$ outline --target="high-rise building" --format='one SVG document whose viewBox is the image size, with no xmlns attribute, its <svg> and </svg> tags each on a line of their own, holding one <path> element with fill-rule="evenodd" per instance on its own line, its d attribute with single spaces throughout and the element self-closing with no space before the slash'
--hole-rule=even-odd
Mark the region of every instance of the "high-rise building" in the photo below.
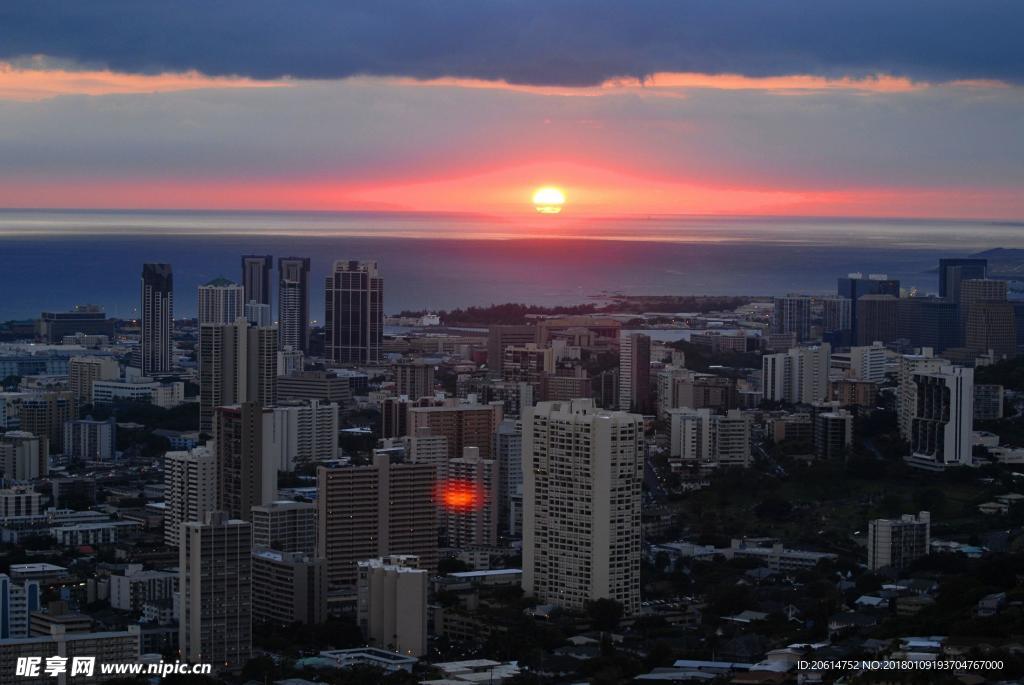
<svg viewBox="0 0 1024 685">
<path fill-rule="evenodd" d="M 1004 407 L 1004 386 L 995 384 L 974 384 L 974 420 L 996 420 L 1003 417 Z"/>
<path fill-rule="evenodd" d="M 873 345 L 857 346 L 852 347 L 846 352 L 837 352 L 832 354 L 831 359 L 832 368 L 837 369 L 845 378 L 879 383 L 885 379 L 886 367 L 886 347 L 881 343 L 877 341 Z"/>
<path fill-rule="evenodd" d="M 917 409 L 917 384 L 914 380 L 914 376 L 918 374 L 935 372 L 950 363 L 946 360 L 935 356 L 931 348 L 922 348 L 919 354 L 902 355 L 899 360 L 898 374 L 897 417 L 900 434 L 903 440 L 910 442 L 911 436 L 911 423 Z"/>
<path fill-rule="evenodd" d="M 851 344 L 852 300 L 846 297 L 837 296 L 822 298 L 822 325 L 823 339 L 836 347 L 844 347 Z"/>
<path fill-rule="evenodd" d="M 624 411 L 631 411 L 642 414 L 650 413 L 650 401 L 651 397 L 650 374 L 651 339 L 647 335 L 622 331 L 619 341 L 619 408 Z"/>
<path fill-rule="evenodd" d="M 391 366 L 394 377 L 396 394 L 413 400 L 434 395 L 434 366 L 422 361 L 404 360 Z"/>
<path fill-rule="evenodd" d="M 308 353 L 309 335 L 309 286 L 310 258 L 283 257 L 278 260 L 279 281 L 278 286 L 278 316 L 279 348 L 288 347 Z"/>
<path fill-rule="evenodd" d="M 938 285 L 939 297 L 948 299 L 954 302 L 959 302 L 961 298 L 960 286 L 963 280 L 988 279 L 987 259 L 979 258 L 943 258 L 939 260 L 938 275 Z"/>
<path fill-rule="evenodd" d="M 38 437 L 27 431 L 8 431 L 0 434 L 0 465 L 4 478 L 11 480 L 26 481 L 47 477 L 49 471 L 49 461 L 48 442 L 45 437 Z"/>
<path fill-rule="evenodd" d="M 466 447 L 462 457 L 449 460 L 446 465 L 447 475 L 440 494 L 439 508 L 449 547 L 493 546 L 497 544 L 499 510 L 498 493 L 500 464 L 495 460 L 481 458 L 477 447 Z"/>
<path fill-rule="evenodd" d="M 848 411 L 840 409 L 835 411 L 815 413 L 814 424 L 813 442 L 816 456 L 824 458 L 838 458 L 846 455 L 848 449 L 852 443 L 853 433 L 853 415 Z"/>
<path fill-rule="evenodd" d="M 643 474 L 643 419 L 640 415 L 596 409 L 592 399 L 569 402 L 544 402 L 524 411 L 523 424 L 523 590 L 543 603 L 551 603 L 573 610 L 582 610 L 589 601 L 606 598 L 619 602 L 628 616 L 640 610 L 641 485 Z"/>
<path fill-rule="evenodd" d="M 346 261 L 340 260 L 335 262 L 333 272 L 326 278 L 325 295 L 325 356 L 335 364 L 379 364 L 382 358 L 383 332 L 383 281 L 375 261 Z"/>
<path fill-rule="evenodd" d="M 120 375 L 120 369 L 116 360 L 109 357 L 74 357 L 69 360 L 68 365 L 69 389 L 79 407 L 92 402 L 92 383 L 97 380 L 117 380 Z"/>
<path fill-rule="evenodd" d="M 897 338 L 908 341 L 913 348 L 929 347 L 940 353 L 946 349 L 959 346 L 961 334 L 960 317 L 960 305 L 951 299 L 927 297 L 900 298 L 898 305 Z"/>
<path fill-rule="evenodd" d="M 795 333 L 797 342 L 802 342 L 810 339 L 811 303 L 811 298 L 805 296 L 790 295 L 783 297 L 775 297 L 772 324 L 772 333 L 780 334 Z"/>
<path fill-rule="evenodd" d="M 29 637 L 30 615 L 40 610 L 42 593 L 39 582 L 35 580 L 25 580 L 19 583 L 14 581 L 6 574 L 0 574 L 0 627 L 0 642 L 12 639 Z"/>
<path fill-rule="evenodd" d="M 965 279 L 960 282 L 960 313 L 961 335 L 965 346 L 970 347 L 967 340 L 972 318 L 972 313 L 975 308 L 981 305 L 991 303 L 1006 302 L 1008 295 L 1008 283 L 1004 281 L 991 279 Z M 985 327 L 988 316 L 975 316 L 973 333 L 975 338 L 972 342 L 976 345 L 984 344 L 986 334 Z M 976 347 L 971 349 L 981 354 L 988 350 L 978 351 Z"/>
<path fill-rule="evenodd" d="M 891 295 L 877 294 L 862 295 L 855 304 L 857 329 L 854 340 L 858 346 L 869 346 L 876 342 L 888 343 L 894 341 L 897 337 L 897 327 L 899 299 Z"/>
<path fill-rule="evenodd" d="M 538 344 L 539 340 L 538 335 L 539 330 L 537 326 L 529 325 L 493 325 L 488 328 L 487 357 L 488 370 L 493 374 L 502 375 L 503 369 L 505 348 L 514 345 Z"/>
<path fill-rule="evenodd" d="M 329 584 L 334 587 L 355 584 L 358 561 L 393 554 L 411 554 L 417 556 L 424 568 L 435 569 L 437 564 L 437 540 L 435 498 L 435 467 L 429 464 L 393 463 L 389 454 L 374 454 L 373 465 L 332 468 L 318 467 L 317 501 L 318 513 L 317 556 L 327 559 Z"/>
<path fill-rule="evenodd" d="M 264 505 L 259 505 L 252 507 L 253 546 L 287 552 L 296 552 L 312 556 L 316 551 L 316 505 L 308 502 L 277 501 Z"/>
<path fill-rule="evenodd" d="M 1014 305 L 1007 301 L 977 301 L 969 307 L 965 333 L 965 347 L 978 356 L 991 352 L 995 360 L 1015 357 L 1017 353 L 1017 343 Z"/>
<path fill-rule="evenodd" d="M 289 347 L 284 349 L 278 349 L 277 356 L 277 376 L 291 376 L 301 373 L 304 369 L 304 353 L 300 350 L 296 350 Z"/>
<path fill-rule="evenodd" d="M 831 346 L 826 342 L 819 346 L 791 348 L 788 352 L 766 355 L 762 359 L 762 382 L 763 396 L 765 400 L 808 404 L 826 400 L 829 393 L 829 376 L 831 360 Z"/>
<path fill-rule="evenodd" d="M 148 263 L 143 265 L 141 280 L 141 330 L 140 349 L 142 374 L 146 376 L 169 372 L 173 366 L 172 348 L 173 344 L 173 276 L 170 264 Z"/>
<path fill-rule="evenodd" d="M 292 400 L 279 403 L 271 409 L 270 421 L 264 431 L 264 450 L 276 456 L 277 470 L 291 472 L 298 466 L 307 465 L 320 460 L 333 460 L 339 456 L 338 435 L 338 405 L 317 400 Z"/>
<path fill-rule="evenodd" d="M 446 438 L 449 452 L 449 460 L 461 456 L 465 447 L 478 447 L 483 458 L 491 458 L 492 435 L 503 418 L 503 407 L 499 404 L 493 403 L 489 405 L 476 405 L 472 404 L 449 406 L 411 407 L 408 411 L 408 433 L 414 435 L 423 431 Z"/>
<path fill-rule="evenodd" d="M 28 395 L 22 398 L 19 410 L 20 426 L 22 430 L 47 439 L 49 453 L 56 455 L 63 454 L 65 449 L 64 438 L 64 424 L 76 417 L 76 402 L 69 391 L 52 391 Z"/>
<path fill-rule="evenodd" d="M 684 465 L 711 468 L 734 466 L 745 467 L 751 463 L 750 429 L 750 418 L 738 410 L 730 410 L 725 415 L 714 414 L 709 408 L 696 409 L 674 409 L 668 412 L 671 420 L 670 457 Z"/>
<path fill-rule="evenodd" d="M 299 552 L 292 552 L 256 547 L 252 553 L 252 609 L 253 619 L 260 622 L 286 626 L 296 623 L 312 625 L 323 623 L 326 619 L 327 603 L 327 577 L 325 560 Z"/>
<path fill-rule="evenodd" d="M 277 400 L 293 400 L 316 399 L 326 402 L 332 402 L 343 408 L 349 406 L 352 401 L 352 394 L 349 378 L 326 371 L 302 371 L 286 376 L 279 375 L 277 381 Z"/>
<path fill-rule="evenodd" d="M 500 530 L 508 531 L 510 504 L 514 493 L 521 490 L 523 481 L 522 462 L 522 424 L 516 420 L 508 418 L 502 420 L 493 435 L 492 458 L 499 462 L 499 483 L 498 490 L 499 522 Z"/>
<path fill-rule="evenodd" d="M 555 351 L 549 347 L 542 348 L 533 343 L 527 343 L 522 345 L 509 345 L 504 348 L 504 358 L 502 366 L 502 376 L 505 381 L 511 383 L 526 383 L 532 387 L 534 396 L 540 396 L 541 387 L 545 374 L 553 373 L 555 369 Z"/>
<path fill-rule="evenodd" d="M 252 401 L 268 406 L 274 403 L 276 395 L 277 371 L 277 333 L 275 329 L 251 326 L 243 317 L 229 324 L 205 324 L 200 326 L 199 344 L 200 428 L 205 431 L 211 430 L 214 410 L 219 406 L 227 406 Z"/>
<path fill-rule="evenodd" d="M 911 454 L 907 461 L 912 465 L 928 469 L 941 469 L 948 466 L 971 465 L 972 459 L 974 398 L 973 393 L 973 369 L 954 366 L 945 366 L 934 372 L 914 374 L 913 381 L 916 385 L 916 406 L 910 426 Z"/>
<path fill-rule="evenodd" d="M 269 255 L 264 256 L 254 255 L 246 255 L 241 257 L 242 283 L 245 303 L 254 302 L 258 304 L 271 305 L 271 271 L 273 263 L 273 257 Z"/>
<path fill-rule="evenodd" d="M 909 514 L 904 515 L 899 519 L 875 519 L 869 522 L 868 549 L 868 567 L 872 572 L 885 568 L 904 569 L 917 559 L 929 553 L 930 537 L 930 513 L 922 510 L 917 516 Z"/>
<path fill-rule="evenodd" d="M 189 451 L 168 451 L 164 458 L 164 541 L 168 546 L 177 547 L 181 540 L 181 527 L 183 523 L 203 521 L 207 513 L 216 509 L 217 493 L 217 465 L 215 455 L 206 446 L 198 446 Z"/>
<path fill-rule="evenodd" d="M 216 407 L 214 419 L 214 436 L 216 448 L 218 497 L 216 507 L 233 518 L 250 521 L 252 506 L 268 504 L 276 499 L 278 457 L 264 449 L 265 432 L 272 410 L 264 408 L 254 402 L 247 402 L 240 405 Z"/>
<path fill-rule="evenodd" d="M 203 522 L 190 522 L 183 524 L 179 553 L 179 650 L 182 659 L 191 663 L 213 663 L 228 669 L 239 669 L 251 657 L 252 627 L 252 560 L 251 529 L 247 522 L 230 518 L 223 512 L 207 512 Z"/>
<path fill-rule="evenodd" d="M 112 417 L 106 420 L 95 420 L 90 416 L 83 419 L 68 421 L 64 424 L 64 455 L 72 459 L 87 461 L 112 461 L 116 455 L 116 438 L 117 426 L 116 419 Z"/>
<path fill-rule="evenodd" d="M 241 318 L 245 318 L 243 287 L 223 277 L 220 277 L 198 287 L 197 312 L 197 321 L 199 325 L 208 324 L 216 324 L 221 325 L 230 324 Z"/>
<path fill-rule="evenodd" d="M 890 295 L 899 299 L 900 291 L 900 282 L 894 279 L 890 279 L 884 274 L 871 274 L 865 278 L 862 273 L 855 272 L 837 280 L 837 295 L 851 300 L 850 319 L 850 341 L 860 341 L 858 320 L 859 316 L 856 305 L 857 301 L 864 295 Z M 869 340 L 867 345 L 874 341 Z"/>
<path fill-rule="evenodd" d="M 357 621 L 369 642 L 383 648 L 411 656 L 421 656 L 427 653 L 427 599 L 428 571 L 419 567 L 419 559 L 411 555 L 392 555 L 385 557 L 358 561 L 357 600 Z"/>
</svg>

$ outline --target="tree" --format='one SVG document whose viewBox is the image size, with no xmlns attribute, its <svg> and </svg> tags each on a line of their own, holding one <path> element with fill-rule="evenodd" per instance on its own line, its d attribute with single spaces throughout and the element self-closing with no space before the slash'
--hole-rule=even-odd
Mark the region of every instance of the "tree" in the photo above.
<svg viewBox="0 0 1024 685">
<path fill-rule="evenodd" d="M 618 601 L 607 598 L 601 598 L 587 603 L 586 607 L 586 611 L 591 620 L 593 627 L 598 630 L 605 631 L 614 631 L 617 627 L 624 613 L 623 606 Z"/>
</svg>

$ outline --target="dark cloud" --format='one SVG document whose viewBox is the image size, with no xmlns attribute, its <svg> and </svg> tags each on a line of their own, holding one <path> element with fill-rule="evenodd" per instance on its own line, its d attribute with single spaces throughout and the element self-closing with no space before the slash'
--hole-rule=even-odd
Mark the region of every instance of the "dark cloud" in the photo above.
<svg viewBox="0 0 1024 685">
<path fill-rule="evenodd" d="M 198 0 L 141 3 L 137 0 L 5 0 L 0 6 L 0 59 L 40 54 L 130 72 L 197 70 L 210 75 L 234 74 L 255 77 L 337 78 L 355 75 L 385 75 L 430 78 L 447 76 L 480 78 L 539 85 L 586 85 L 617 77 L 646 75 L 661 71 L 736 73 L 753 76 L 805 73 L 829 76 L 857 76 L 886 73 L 922 80 L 995 79 L 1024 84 L 1024 3 L 1019 0 Z"/>
</svg>

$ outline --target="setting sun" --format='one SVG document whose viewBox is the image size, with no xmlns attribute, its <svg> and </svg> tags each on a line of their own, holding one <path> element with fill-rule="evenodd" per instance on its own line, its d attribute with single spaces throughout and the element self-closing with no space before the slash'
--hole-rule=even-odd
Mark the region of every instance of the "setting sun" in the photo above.
<svg viewBox="0 0 1024 685">
<path fill-rule="evenodd" d="M 564 193 L 560 188 L 548 186 L 537 189 L 533 194 L 532 201 L 538 213 L 547 214 L 555 214 L 560 213 L 566 200 Z"/>
</svg>

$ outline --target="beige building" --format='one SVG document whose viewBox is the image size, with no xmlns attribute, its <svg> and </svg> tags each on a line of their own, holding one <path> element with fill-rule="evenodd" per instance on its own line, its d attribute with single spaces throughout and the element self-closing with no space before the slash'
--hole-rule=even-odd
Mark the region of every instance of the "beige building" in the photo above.
<svg viewBox="0 0 1024 685">
<path fill-rule="evenodd" d="M 643 419 L 639 415 L 597 409 L 591 399 L 568 402 L 544 402 L 523 413 L 523 589 L 543 602 L 578 610 L 592 600 L 608 598 L 621 602 L 627 615 L 637 613 L 640 599 L 641 493 L 643 470 Z"/>
<path fill-rule="evenodd" d="M 41 437 L 45 437 L 48 442 L 49 454 L 60 455 L 64 453 L 64 424 L 76 417 L 76 403 L 69 391 L 58 391 L 25 395 L 20 402 L 20 429 Z"/>
<path fill-rule="evenodd" d="M 427 601 L 428 571 L 420 569 L 417 557 L 409 555 L 392 555 L 387 557 L 360 561 L 358 565 L 357 591 L 358 595 L 357 620 L 368 641 L 376 646 L 411 656 L 419 657 L 427 653 Z"/>
<path fill-rule="evenodd" d="M 392 554 L 413 554 L 419 558 L 421 567 L 435 570 L 437 562 L 437 541 L 435 499 L 435 467 L 429 464 L 393 463 L 389 454 L 375 454 L 373 465 L 318 469 L 317 516 L 317 555 L 327 560 L 329 584 L 333 587 L 354 584 L 356 579 L 356 562 Z"/>
<path fill-rule="evenodd" d="M 68 364 L 69 389 L 75 401 L 82 405 L 92 402 L 92 383 L 97 380 L 117 380 L 120 375 L 120 369 L 116 360 L 109 357 L 101 357 L 90 356 L 70 358 Z"/>
<path fill-rule="evenodd" d="M 422 434 L 421 431 L 434 435 L 446 437 L 449 460 L 461 456 L 465 447 L 478 447 L 482 457 L 487 458 L 491 456 L 492 435 L 503 418 L 503 408 L 499 403 L 487 405 L 472 404 L 436 407 L 414 407 L 409 409 L 408 420 L 408 430 L 410 435 Z"/>
<path fill-rule="evenodd" d="M 200 430 L 209 431 L 213 428 L 213 414 L 216 407 L 252 402 L 267 406 L 274 404 L 276 397 L 277 367 L 277 328 L 251 326 L 245 318 L 239 318 L 230 324 L 204 324 L 200 326 L 198 358 L 200 393 Z"/>
<path fill-rule="evenodd" d="M 696 409 L 677 409 L 669 412 L 671 419 L 670 458 L 682 464 L 707 468 L 734 466 L 744 467 L 749 466 L 751 459 L 749 416 L 738 410 L 732 410 L 723 415 L 713 414 L 709 408 Z"/>
<path fill-rule="evenodd" d="M 248 402 L 238 406 L 216 407 L 214 419 L 214 431 L 217 467 L 217 483 L 218 489 L 217 508 L 228 513 L 231 517 L 249 521 L 253 506 L 270 503 L 276 499 L 278 462 L 277 455 L 265 448 L 264 439 L 267 421 L 272 414 L 272 409 L 261 407 L 257 402 Z"/>
<path fill-rule="evenodd" d="M 297 552 L 308 555 L 316 554 L 316 505 L 308 502 L 276 501 L 265 505 L 252 506 L 251 522 L 253 531 L 253 545 L 285 552 Z"/>
<path fill-rule="evenodd" d="M 252 626 L 252 560 L 251 527 L 247 522 L 230 518 L 223 512 L 208 512 L 203 523 L 191 522 L 184 524 L 179 553 L 179 650 L 182 659 L 192 663 L 214 663 L 219 668 L 238 669 L 251 657 Z"/>
<path fill-rule="evenodd" d="M 458 548 L 472 546 L 496 545 L 498 536 L 499 500 L 498 494 L 499 474 L 499 461 L 481 458 L 477 448 L 466 447 L 463 456 L 447 462 L 447 475 L 440 497 L 439 507 L 449 546 Z"/>
<path fill-rule="evenodd" d="M 5 478 L 22 481 L 32 480 L 44 477 L 49 474 L 48 441 L 45 437 L 41 438 L 27 431 L 8 431 L 0 435 L 0 467 Z"/>
<path fill-rule="evenodd" d="M 396 395 L 414 399 L 434 395 L 434 366 L 418 360 L 414 361 L 406 360 L 391 366 L 394 377 Z"/>
<path fill-rule="evenodd" d="M 254 620 L 282 625 L 295 623 L 312 624 L 322 623 L 326 618 L 327 574 L 325 561 L 299 552 L 287 552 L 271 549 L 258 548 L 252 551 L 252 614 Z"/>
<path fill-rule="evenodd" d="M 188 451 L 171 451 L 164 456 L 164 475 L 165 479 L 164 502 L 164 540 L 168 546 L 176 547 L 180 544 L 181 524 L 188 522 L 198 522 L 204 520 L 206 513 L 216 509 L 217 491 L 217 465 L 215 456 L 208 447 L 201 446 Z"/>
</svg>

